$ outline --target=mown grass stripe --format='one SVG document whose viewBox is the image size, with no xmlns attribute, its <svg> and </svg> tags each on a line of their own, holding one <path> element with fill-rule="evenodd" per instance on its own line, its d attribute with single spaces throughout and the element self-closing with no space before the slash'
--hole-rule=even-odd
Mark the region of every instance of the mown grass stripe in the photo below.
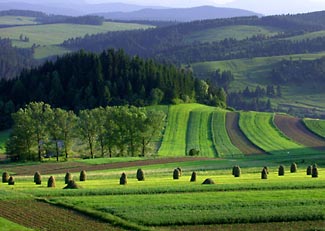
<svg viewBox="0 0 325 231">
<path fill-rule="evenodd" d="M 212 137 L 217 153 L 219 157 L 239 157 L 243 156 L 242 152 L 236 147 L 233 145 L 228 135 L 226 128 L 226 111 L 220 111 L 216 112 L 213 112 L 211 118 Z"/>
</svg>

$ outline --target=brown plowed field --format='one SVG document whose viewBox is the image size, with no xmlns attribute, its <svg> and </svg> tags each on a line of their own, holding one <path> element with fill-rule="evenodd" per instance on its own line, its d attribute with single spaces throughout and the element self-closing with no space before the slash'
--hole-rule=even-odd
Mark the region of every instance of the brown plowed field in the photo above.
<svg viewBox="0 0 325 231">
<path fill-rule="evenodd" d="M 73 172 L 80 172 L 81 170 L 92 171 L 99 170 L 114 169 L 131 167 L 151 165 L 158 164 L 162 164 L 182 162 L 203 160 L 207 160 L 211 158 L 199 157 L 181 157 L 177 158 L 162 158 L 143 160 L 127 162 L 93 165 L 76 162 L 47 163 L 21 166 L 9 165 L 0 166 L 0 168 L 6 171 L 13 172 L 17 175 L 33 175 L 36 171 L 40 171 L 43 174 L 62 174 L 68 172 L 66 171 Z"/>
<path fill-rule="evenodd" d="M 243 133 L 239 127 L 239 115 L 238 113 L 228 112 L 226 115 L 226 128 L 231 141 L 240 151 L 246 155 L 259 154 L 265 154 L 265 152 L 257 147 L 247 139 L 247 138 Z"/>
<path fill-rule="evenodd" d="M 122 229 L 113 226 L 108 223 L 88 217 L 78 212 L 71 210 L 51 205 L 46 203 L 33 200 L 12 200 L 8 201 L 0 201 L 0 215 L 4 218 L 20 225 L 38 230 L 55 231 L 78 231 L 101 230 L 113 231 L 122 230 Z"/>
<path fill-rule="evenodd" d="M 302 120 L 298 118 L 291 117 L 286 115 L 276 115 L 274 120 L 275 124 L 286 136 L 295 141 L 305 146 L 310 147 L 317 149 L 321 151 L 325 151 L 325 140 L 318 136 L 313 133 L 306 128 Z"/>
</svg>

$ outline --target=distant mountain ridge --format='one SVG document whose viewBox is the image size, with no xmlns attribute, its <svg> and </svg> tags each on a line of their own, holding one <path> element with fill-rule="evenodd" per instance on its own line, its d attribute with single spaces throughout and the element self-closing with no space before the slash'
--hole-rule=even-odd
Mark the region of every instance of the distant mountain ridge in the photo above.
<svg viewBox="0 0 325 231">
<path fill-rule="evenodd" d="M 173 21 L 186 22 L 190 21 L 211 19 L 222 18 L 242 17 L 247 16 L 261 16 L 263 15 L 250 11 L 233 8 L 229 8 L 209 6 L 199 6 L 201 7 L 183 8 L 157 9 L 151 9 L 147 8 L 136 11 L 130 12 L 118 12 L 100 13 L 95 15 L 103 16 L 108 19 L 117 20 L 138 20 L 161 21 Z"/>
</svg>

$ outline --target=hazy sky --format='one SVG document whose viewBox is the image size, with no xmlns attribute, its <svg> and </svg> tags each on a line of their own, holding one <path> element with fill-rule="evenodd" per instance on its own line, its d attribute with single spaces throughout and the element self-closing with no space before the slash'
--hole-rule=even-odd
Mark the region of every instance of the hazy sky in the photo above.
<svg viewBox="0 0 325 231">
<path fill-rule="evenodd" d="M 239 8 L 250 10 L 265 14 L 275 14 L 307 12 L 325 10 L 325 0 L 166 0 L 162 1 L 144 0 L 85 0 L 86 2 L 91 3 L 116 2 L 120 2 L 136 4 L 145 5 L 157 5 L 171 7 L 187 7 L 203 5 L 210 5 Z"/>
</svg>

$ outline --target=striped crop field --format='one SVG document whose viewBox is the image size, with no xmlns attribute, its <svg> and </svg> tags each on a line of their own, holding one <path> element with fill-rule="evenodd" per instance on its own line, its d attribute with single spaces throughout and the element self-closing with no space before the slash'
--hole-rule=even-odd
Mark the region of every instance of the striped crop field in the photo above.
<svg viewBox="0 0 325 231">
<path fill-rule="evenodd" d="M 212 127 L 212 135 L 213 141 L 217 151 L 219 157 L 232 157 L 243 156 L 242 152 L 235 146 L 232 143 L 228 135 L 226 128 L 226 111 L 217 111 L 212 113 L 211 125 Z"/>
<path fill-rule="evenodd" d="M 169 107 L 168 116 L 168 120 L 165 132 L 161 146 L 158 152 L 158 155 L 163 156 L 184 156 L 186 151 L 186 142 L 188 122 L 190 116 L 190 112 L 198 108 L 202 107 L 202 105 L 196 104 L 184 104 L 180 105 L 173 105 Z"/>
<path fill-rule="evenodd" d="M 291 140 L 287 137 L 275 126 L 273 122 L 274 114 L 268 113 L 245 112 L 241 112 L 240 115 L 239 125 L 241 129 L 250 141 L 265 151 L 271 154 L 292 154 L 294 155 L 307 154 L 311 152 L 318 152 L 315 150 L 309 149 L 302 145 L 296 143 Z"/>
<path fill-rule="evenodd" d="M 201 156 L 213 157 L 217 156 L 216 150 L 213 143 L 212 139 L 211 122 L 212 116 L 212 112 L 213 108 L 208 108 L 205 110 L 195 110 L 190 112 L 190 117 L 188 122 L 187 139 L 187 154 L 190 149 L 194 148 L 200 151 Z"/>
<path fill-rule="evenodd" d="M 324 138 L 325 138 L 325 120 L 309 119 L 304 119 L 303 121 L 307 128 L 313 132 L 314 133 Z"/>
</svg>

